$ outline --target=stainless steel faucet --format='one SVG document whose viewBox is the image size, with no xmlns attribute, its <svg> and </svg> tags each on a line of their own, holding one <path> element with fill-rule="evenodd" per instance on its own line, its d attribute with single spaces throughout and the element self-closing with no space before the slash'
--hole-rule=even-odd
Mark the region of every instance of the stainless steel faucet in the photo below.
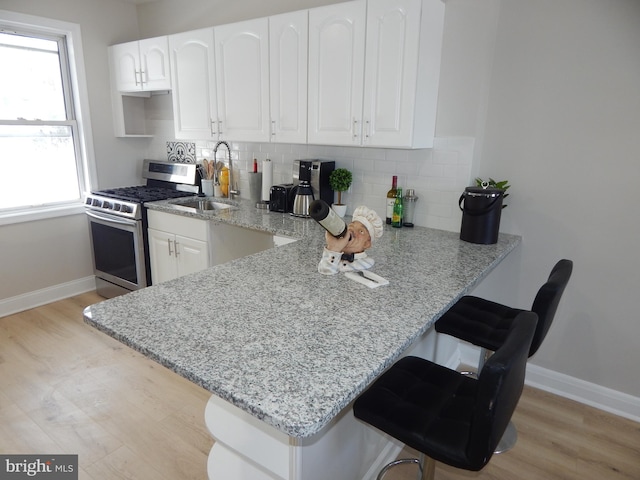
<svg viewBox="0 0 640 480">
<path fill-rule="evenodd" d="M 228 198 L 231 199 L 235 196 L 239 195 L 240 191 L 236 188 L 234 188 L 235 176 L 233 167 L 231 151 L 229 145 L 226 141 L 218 141 L 214 148 L 214 158 L 217 162 L 217 151 L 220 145 L 226 146 L 228 154 L 229 173 Z"/>
</svg>

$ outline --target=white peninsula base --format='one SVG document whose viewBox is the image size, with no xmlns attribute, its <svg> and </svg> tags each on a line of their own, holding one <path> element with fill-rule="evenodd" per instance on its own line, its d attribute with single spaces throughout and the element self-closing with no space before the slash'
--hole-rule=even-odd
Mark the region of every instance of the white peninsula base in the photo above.
<svg viewBox="0 0 640 480">
<path fill-rule="evenodd" d="M 374 479 L 383 466 L 394 460 L 403 448 L 403 444 L 356 419 L 353 415 L 351 404 L 318 433 L 306 438 L 291 437 L 214 395 L 209 399 L 205 412 L 206 424 L 215 441 L 208 458 L 208 475 L 210 480 L 314 480 L 341 479 L 366 480 Z M 452 343 L 447 337 L 438 338 L 438 356 L 435 347 L 435 332 L 431 330 L 405 353 L 425 358 L 444 357 L 444 364 L 455 363 L 457 342 Z"/>
</svg>

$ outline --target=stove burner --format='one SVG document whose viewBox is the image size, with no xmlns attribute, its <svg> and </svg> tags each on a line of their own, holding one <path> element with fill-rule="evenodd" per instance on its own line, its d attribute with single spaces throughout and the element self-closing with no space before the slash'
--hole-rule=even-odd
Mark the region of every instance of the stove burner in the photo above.
<svg viewBox="0 0 640 480">
<path fill-rule="evenodd" d="M 186 192 L 178 190 L 160 187 L 146 186 L 131 186 L 129 187 L 121 187 L 113 189 L 107 189 L 95 192 L 94 194 L 129 202 L 140 203 L 148 202 L 194 195 L 194 192 Z"/>
</svg>

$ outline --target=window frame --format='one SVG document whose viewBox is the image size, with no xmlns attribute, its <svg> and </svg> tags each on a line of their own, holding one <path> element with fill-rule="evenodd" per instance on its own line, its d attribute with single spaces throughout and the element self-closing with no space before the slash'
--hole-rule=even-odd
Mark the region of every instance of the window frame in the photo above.
<svg viewBox="0 0 640 480">
<path fill-rule="evenodd" d="M 64 124 L 76 123 L 72 127 L 74 145 L 76 149 L 76 161 L 80 191 L 80 198 L 76 201 L 48 205 L 19 208 L 0 212 L 0 225 L 10 224 L 84 213 L 83 196 L 91 189 L 91 185 L 96 185 L 96 173 L 89 104 L 80 25 L 73 23 L 50 19 L 42 17 L 0 10 L 0 29 L 32 33 L 36 35 L 64 36 L 66 48 L 61 54 L 66 62 L 66 72 L 61 72 L 70 80 L 65 94 L 70 96 L 65 99 L 65 103 L 71 102 L 75 118 L 61 122 L 43 122 L 47 124 L 59 123 Z"/>
</svg>

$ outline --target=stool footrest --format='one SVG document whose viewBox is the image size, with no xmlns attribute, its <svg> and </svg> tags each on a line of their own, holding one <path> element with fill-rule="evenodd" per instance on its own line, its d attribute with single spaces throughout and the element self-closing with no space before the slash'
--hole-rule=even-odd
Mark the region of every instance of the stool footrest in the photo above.
<svg viewBox="0 0 640 480">
<path fill-rule="evenodd" d="M 383 480 L 384 475 L 388 472 L 388 470 L 399 465 L 406 464 L 414 464 L 418 465 L 419 469 L 417 477 L 417 480 L 433 480 L 435 469 L 435 460 L 421 453 L 419 460 L 418 458 L 412 458 L 398 459 L 391 462 L 386 465 L 381 469 L 376 478 L 376 480 Z"/>
</svg>

